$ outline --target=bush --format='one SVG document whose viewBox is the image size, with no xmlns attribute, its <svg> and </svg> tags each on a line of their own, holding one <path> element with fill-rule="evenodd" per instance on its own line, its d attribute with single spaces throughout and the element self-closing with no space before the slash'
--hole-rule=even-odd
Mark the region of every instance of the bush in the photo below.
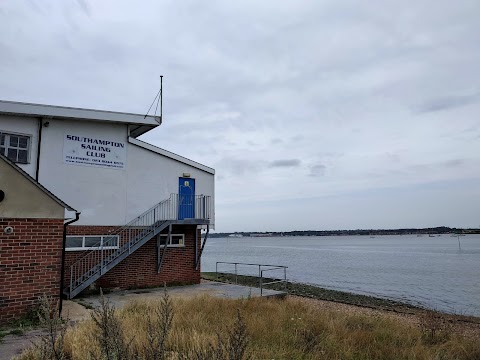
<svg viewBox="0 0 480 360">
<path fill-rule="evenodd" d="M 67 324 L 60 318 L 59 314 L 58 301 L 45 295 L 39 299 L 38 317 L 40 326 L 46 330 L 45 334 L 40 336 L 35 344 L 35 348 L 38 353 L 40 358 L 44 360 L 48 360 L 52 359 L 57 360 L 63 360 L 67 359 L 65 352 L 65 336 L 67 328 Z"/>
<path fill-rule="evenodd" d="M 452 327 L 450 322 L 441 314 L 437 312 L 428 310 L 424 312 L 419 316 L 420 327 L 422 334 L 422 339 L 424 343 L 432 345 L 433 344 L 440 344 L 445 342 L 449 340 L 451 336 L 452 331 Z"/>
</svg>

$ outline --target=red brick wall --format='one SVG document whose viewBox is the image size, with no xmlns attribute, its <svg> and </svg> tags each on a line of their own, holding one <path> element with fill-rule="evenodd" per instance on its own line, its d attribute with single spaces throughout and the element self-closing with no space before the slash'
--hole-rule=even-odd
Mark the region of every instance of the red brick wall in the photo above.
<svg viewBox="0 0 480 360">
<path fill-rule="evenodd" d="M 120 228 L 120 226 L 95 226 L 73 225 L 74 224 L 67 226 L 67 235 L 108 235 L 116 230 Z"/>
<path fill-rule="evenodd" d="M 45 294 L 51 296 L 58 296 L 60 289 L 61 262 L 63 238 L 63 219 L 10 219 L 0 218 L 0 323 L 6 323 L 27 313 L 29 309 L 35 306 L 39 297 Z M 13 227 L 14 232 L 8 236 L 3 230 L 8 226 Z"/>
<path fill-rule="evenodd" d="M 99 279 L 95 285 L 104 288 L 118 288 L 122 289 L 151 287 L 158 286 L 163 286 L 164 282 L 167 284 L 191 284 L 200 282 L 200 270 L 195 271 L 194 267 L 195 251 L 195 237 L 196 225 L 184 225 L 186 226 L 174 225 L 171 233 L 180 234 L 185 234 L 185 247 L 167 247 L 166 255 L 163 261 L 160 274 L 157 273 L 157 255 L 156 238 L 151 239 L 139 249 Z M 68 234 L 89 235 L 104 235 L 115 229 L 115 227 L 76 226 L 72 225 L 67 228 Z M 66 256 L 65 279 L 65 285 L 68 287 L 70 266 L 74 261 L 84 254 L 84 252 L 74 251 L 67 251 Z M 198 246 L 200 249 L 200 230 L 198 230 Z M 168 233 L 167 228 L 163 233 Z"/>
</svg>

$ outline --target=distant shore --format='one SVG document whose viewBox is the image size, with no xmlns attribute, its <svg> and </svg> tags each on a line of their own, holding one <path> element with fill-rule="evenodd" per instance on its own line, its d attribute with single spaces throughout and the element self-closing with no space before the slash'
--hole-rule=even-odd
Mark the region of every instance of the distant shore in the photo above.
<svg viewBox="0 0 480 360">
<path fill-rule="evenodd" d="M 461 228 L 439 227 L 433 228 L 416 228 L 394 229 L 368 229 L 346 230 L 300 230 L 281 232 L 245 232 L 223 233 L 213 233 L 209 234 L 209 237 L 214 238 L 232 238 L 255 237 L 272 237 L 295 236 L 370 236 L 397 235 L 435 236 L 440 235 L 460 236 L 472 234 L 480 234 L 480 229 L 469 228 L 467 229 Z"/>
<path fill-rule="evenodd" d="M 406 303 L 377 297 L 327 289 L 321 287 L 308 284 L 293 282 L 287 282 L 288 294 L 308 298 L 346 304 L 366 308 L 403 314 L 418 315 L 427 311 L 434 311 Z M 253 276 L 239 275 L 236 278 L 234 274 L 219 273 L 218 278 L 214 272 L 206 272 L 201 274 L 203 279 L 231 283 L 237 283 L 244 286 L 259 287 L 259 282 L 258 277 Z M 459 321 L 480 324 L 480 317 L 468 316 L 453 314 L 449 314 L 435 311 L 435 313 L 448 317 L 453 321 Z M 285 288 L 282 283 L 264 286 L 267 288 L 281 291 Z M 264 282 L 272 281 L 275 279 L 268 279 L 264 278 Z"/>
</svg>

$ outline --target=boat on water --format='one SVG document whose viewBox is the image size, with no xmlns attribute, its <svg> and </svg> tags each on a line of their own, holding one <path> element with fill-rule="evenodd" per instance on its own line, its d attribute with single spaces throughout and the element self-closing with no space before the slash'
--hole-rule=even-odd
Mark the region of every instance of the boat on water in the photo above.
<svg viewBox="0 0 480 360">
<path fill-rule="evenodd" d="M 429 237 L 435 237 L 435 235 L 429 234 Z"/>
</svg>

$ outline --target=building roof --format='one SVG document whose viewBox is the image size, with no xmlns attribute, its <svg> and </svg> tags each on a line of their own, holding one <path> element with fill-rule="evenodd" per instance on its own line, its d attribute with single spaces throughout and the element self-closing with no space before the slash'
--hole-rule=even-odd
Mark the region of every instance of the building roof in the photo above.
<svg viewBox="0 0 480 360">
<path fill-rule="evenodd" d="M 146 116 L 138 114 L 117 112 L 69 107 L 17 102 L 0 100 L 0 114 L 19 115 L 33 117 L 39 117 L 57 119 L 72 119 L 120 123 L 136 125 L 131 132 L 129 136 L 136 137 L 160 125 L 161 123 L 161 118 L 150 115 Z"/>
<path fill-rule="evenodd" d="M 180 162 L 206 172 L 213 175 L 216 173 L 214 169 L 184 157 L 166 150 L 140 140 L 129 137 L 131 138 L 128 139 L 129 143 L 133 144 L 148 150 Z"/>
<path fill-rule="evenodd" d="M 4 160 L 5 162 L 16 170 L 28 180 L 52 199 L 67 210 L 72 211 L 79 212 L 64 202 L 47 189 L 27 173 L 9 159 L 0 153 L 0 159 Z"/>
</svg>

